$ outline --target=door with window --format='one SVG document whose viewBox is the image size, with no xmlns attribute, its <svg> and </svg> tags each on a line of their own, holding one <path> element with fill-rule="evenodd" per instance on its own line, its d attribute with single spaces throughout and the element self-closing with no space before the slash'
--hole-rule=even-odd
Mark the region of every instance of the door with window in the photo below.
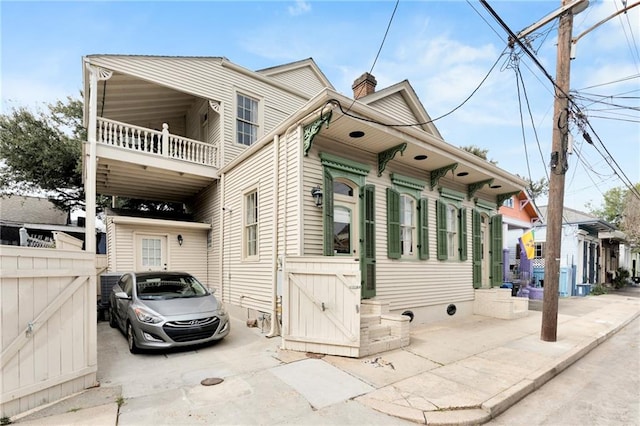
<svg viewBox="0 0 640 426">
<path fill-rule="evenodd" d="M 136 253 L 136 271 L 154 271 L 167 270 L 167 235 L 161 234 L 136 234 L 136 243 L 135 247 Z"/>
</svg>

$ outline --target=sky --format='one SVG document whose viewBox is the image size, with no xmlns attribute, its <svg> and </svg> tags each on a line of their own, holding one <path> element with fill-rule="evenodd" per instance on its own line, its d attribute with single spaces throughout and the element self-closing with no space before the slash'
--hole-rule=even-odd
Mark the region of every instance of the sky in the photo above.
<svg viewBox="0 0 640 426">
<path fill-rule="evenodd" d="M 482 4 L 475 1 L 253 1 L 138 1 L 43 1 L 0 1 L 1 47 L 0 51 L 2 114 L 21 106 L 36 110 L 67 96 L 79 96 L 82 85 L 81 57 L 91 54 L 113 54 L 191 56 L 222 56 L 248 69 L 257 70 L 312 57 L 339 93 L 352 96 L 351 83 L 365 71 L 376 76 L 378 90 L 406 79 L 410 82 L 431 118 L 439 130 L 446 142 L 456 146 L 475 146 L 488 150 L 487 156 L 505 170 L 536 181 L 547 176 L 550 155 L 553 114 L 553 86 L 535 63 L 518 48 L 511 50 L 507 47 L 508 35 Z M 571 61 L 571 89 L 574 99 L 589 121 L 592 144 L 587 143 L 576 125 L 570 125 L 573 141 L 565 183 L 564 206 L 584 211 L 601 206 L 606 190 L 640 182 L 640 5 L 595 27 L 578 40 L 575 59 Z M 515 34 L 560 8 L 561 1 L 487 0 L 489 5 Z M 556 60 L 557 19 L 532 32 L 529 45 L 548 75 L 555 78 Z M 592 0 L 586 10 L 574 16 L 573 36 L 577 36 L 624 7 L 623 0 Z M 535 201 L 540 206 L 548 204 L 545 196 Z M 640 0 L 626 0 L 629 7 Z"/>
</svg>

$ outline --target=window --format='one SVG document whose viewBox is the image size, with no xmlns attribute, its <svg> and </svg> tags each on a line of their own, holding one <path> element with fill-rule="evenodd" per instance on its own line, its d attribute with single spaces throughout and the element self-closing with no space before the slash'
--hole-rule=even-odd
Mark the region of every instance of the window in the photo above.
<svg viewBox="0 0 640 426">
<path fill-rule="evenodd" d="M 416 228 L 415 220 L 416 214 L 415 203 L 414 199 L 406 195 L 400 195 L 400 240 L 401 256 L 408 256 L 410 257 L 415 255 L 414 244 L 415 240 Z"/>
<path fill-rule="evenodd" d="M 448 204 L 446 208 L 446 221 L 447 243 L 447 255 L 449 259 L 453 259 L 457 257 L 458 253 L 458 209 L 454 205 Z"/>
<path fill-rule="evenodd" d="M 504 200 L 503 205 L 503 206 L 511 208 L 515 207 L 514 206 L 514 197 L 509 197 L 508 199 Z"/>
<path fill-rule="evenodd" d="M 344 254 L 348 255 L 355 252 L 356 249 L 355 244 L 356 240 L 354 234 L 355 230 L 354 226 L 355 220 L 354 213 L 356 206 L 356 200 L 354 197 L 354 189 L 350 184 L 340 181 L 334 181 L 333 186 L 334 211 L 333 216 L 333 248 L 334 254 Z"/>
<path fill-rule="evenodd" d="M 257 249 L 258 247 L 258 197 L 257 190 L 253 190 L 245 195 L 245 218 L 243 239 L 244 241 L 244 258 L 256 257 L 258 253 Z"/>
<path fill-rule="evenodd" d="M 258 130 L 258 100 L 241 94 L 237 94 L 237 143 L 248 146 L 252 145 L 257 140 Z"/>
<path fill-rule="evenodd" d="M 161 265 L 162 261 L 162 243 L 160 239 L 156 238 L 142 238 L 142 267 L 157 267 Z"/>
<path fill-rule="evenodd" d="M 544 243 L 535 243 L 535 254 L 534 258 L 539 259 L 541 259 L 545 257 Z"/>
</svg>

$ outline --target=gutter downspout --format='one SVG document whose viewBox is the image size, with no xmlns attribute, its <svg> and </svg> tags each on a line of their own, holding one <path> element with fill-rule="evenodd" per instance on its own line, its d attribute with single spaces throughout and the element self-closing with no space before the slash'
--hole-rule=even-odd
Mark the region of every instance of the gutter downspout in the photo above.
<svg viewBox="0 0 640 426">
<path fill-rule="evenodd" d="M 273 284 L 272 309 L 270 330 L 266 337 L 270 338 L 280 335 L 280 330 L 277 313 L 278 299 L 277 288 L 278 290 L 278 268 L 279 264 L 278 251 L 279 243 L 278 239 L 279 195 L 279 146 L 280 140 L 279 135 L 274 135 L 274 157 L 273 178 L 273 190 L 274 194 L 272 211 L 274 215 L 272 237 L 274 242 L 272 251 L 273 263 Z M 287 181 L 285 178 L 285 186 Z M 286 171 L 286 163 L 285 168 Z"/>
</svg>

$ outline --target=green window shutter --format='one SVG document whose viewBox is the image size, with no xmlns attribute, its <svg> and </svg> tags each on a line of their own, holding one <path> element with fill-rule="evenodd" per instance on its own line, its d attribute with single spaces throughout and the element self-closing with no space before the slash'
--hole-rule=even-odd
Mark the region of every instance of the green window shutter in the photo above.
<svg viewBox="0 0 640 426">
<path fill-rule="evenodd" d="M 376 278 L 375 227 L 375 187 L 372 185 L 365 185 L 361 190 L 361 229 L 364 229 L 363 234 L 360 257 L 362 282 L 361 285 L 361 294 L 364 299 L 375 297 L 376 293 Z"/>
<path fill-rule="evenodd" d="M 401 256 L 400 243 L 400 196 L 398 192 L 391 188 L 387 188 L 387 239 L 388 257 L 394 259 L 399 259 Z"/>
<path fill-rule="evenodd" d="M 491 286 L 499 286 L 503 284 L 502 251 L 502 215 L 496 215 L 491 218 Z"/>
<path fill-rule="evenodd" d="M 467 208 L 460 208 L 459 211 L 459 259 L 462 261 L 467 261 Z"/>
<path fill-rule="evenodd" d="M 436 216 L 437 238 L 437 260 L 445 260 L 448 258 L 447 241 L 446 207 L 446 204 L 441 201 L 436 201 Z"/>
<path fill-rule="evenodd" d="M 419 259 L 424 260 L 429 259 L 428 227 L 428 199 L 424 198 L 419 199 L 418 226 L 418 243 Z"/>
<path fill-rule="evenodd" d="M 324 235 L 324 256 L 334 256 L 334 214 L 333 191 L 333 178 L 329 172 L 326 169 L 324 173 L 323 192 L 323 211 L 324 221 L 323 225 Z"/>
<path fill-rule="evenodd" d="M 473 260 L 473 288 L 482 288 L 482 252 L 481 219 L 481 214 L 476 210 L 472 210 L 472 246 L 473 254 L 472 252 Z"/>
</svg>

